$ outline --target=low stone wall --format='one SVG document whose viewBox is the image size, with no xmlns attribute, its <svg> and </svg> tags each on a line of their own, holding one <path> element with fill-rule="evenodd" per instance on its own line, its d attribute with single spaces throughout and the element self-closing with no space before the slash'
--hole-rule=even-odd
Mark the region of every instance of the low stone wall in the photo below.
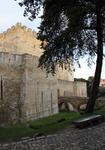
<svg viewBox="0 0 105 150">
<path fill-rule="evenodd" d="M 96 105 L 100 108 L 105 107 L 105 96 L 103 97 L 101 97 L 96 100 Z"/>
</svg>

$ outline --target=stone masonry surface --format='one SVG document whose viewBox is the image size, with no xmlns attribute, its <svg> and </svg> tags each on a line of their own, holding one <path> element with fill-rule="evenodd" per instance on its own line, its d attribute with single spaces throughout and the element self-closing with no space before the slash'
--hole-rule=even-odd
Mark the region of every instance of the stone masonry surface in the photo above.
<svg viewBox="0 0 105 150">
<path fill-rule="evenodd" d="M 38 63 L 38 58 L 39 57 L 25 54 L 22 55 L 12 54 L 9 57 L 9 53 L 0 53 L 0 125 L 15 124 L 21 122 L 25 122 L 39 118 L 47 116 L 58 113 L 57 91 L 56 87 L 57 81 L 54 77 L 53 77 L 49 75 L 46 79 L 46 72 L 37 67 Z"/>
<path fill-rule="evenodd" d="M 67 66 L 64 64 L 63 70 L 58 66 L 56 71 L 56 75 L 52 76 L 51 74 L 47 74 L 45 69 L 41 70 L 38 66 L 39 62 L 39 57 L 42 55 L 43 51 L 40 46 L 41 42 L 37 38 L 37 34 L 30 29 L 28 29 L 24 26 L 20 26 L 22 25 L 18 22 L 17 24 L 1 34 L 0 35 L 0 125 L 2 126 L 14 124 L 22 122 L 23 123 L 36 119 L 52 115 L 58 113 L 58 96 L 72 96 L 87 97 L 86 83 L 80 83 L 74 82 L 73 67 L 71 60 L 71 71 L 66 70 Z"/>
<path fill-rule="evenodd" d="M 0 144 L 0 150 L 105 150 L 105 123 L 103 123 L 101 124 L 96 126 L 83 129 L 64 130 L 64 131 L 57 134 L 44 137 L 40 137 L 36 139 L 34 138 L 22 141 L 16 142 L 9 144 Z"/>
</svg>

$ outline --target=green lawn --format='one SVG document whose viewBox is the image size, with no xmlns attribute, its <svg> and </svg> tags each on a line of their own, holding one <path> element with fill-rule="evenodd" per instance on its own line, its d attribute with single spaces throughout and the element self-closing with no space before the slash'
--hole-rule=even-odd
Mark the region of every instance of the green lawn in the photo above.
<svg viewBox="0 0 105 150">
<path fill-rule="evenodd" d="M 0 127 L 0 139 L 15 138 L 17 138 L 25 136 L 31 136 L 38 133 L 44 133 L 44 135 L 55 133 L 57 131 L 61 130 L 65 128 L 71 124 L 73 120 L 77 119 L 82 118 L 93 115 L 94 114 L 101 114 L 105 115 L 105 108 L 103 109 L 95 111 L 93 114 L 88 114 L 80 115 L 79 113 L 73 112 L 62 112 L 56 115 L 51 116 L 49 117 L 43 118 L 36 120 L 30 122 L 29 125 L 31 125 L 34 129 L 29 128 L 27 124 L 17 125 L 9 127 L 4 128 Z M 63 119 L 61 118 L 65 118 L 65 120 L 64 121 L 59 123 L 58 120 Z"/>
</svg>

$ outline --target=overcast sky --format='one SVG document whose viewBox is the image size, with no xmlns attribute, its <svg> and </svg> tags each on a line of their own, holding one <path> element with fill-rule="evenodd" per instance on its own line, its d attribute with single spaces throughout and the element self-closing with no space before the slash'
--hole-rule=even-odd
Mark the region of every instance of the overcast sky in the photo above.
<svg viewBox="0 0 105 150">
<path fill-rule="evenodd" d="M 18 22 L 21 22 L 23 26 L 24 25 L 27 26 L 27 27 L 32 29 L 36 31 L 38 31 L 37 27 L 40 25 L 40 18 L 38 18 L 34 21 L 32 22 L 28 20 L 28 18 L 23 17 L 24 8 L 21 8 L 16 1 L 12 0 L 1 0 L 0 11 L 0 33 L 4 32 L 5 31 L 9 28 L 14 25 Z M 81 60 L 81 68 L 76 67 L 75 69 L 74 76 L 77 78 L 83 78 L 87 79 L 90 76 L 94 76 L 95 66 L 94 64 L 91 68 L 87 67 L 87 64 L 85 60 Z M 102 74 L 102 78 L 104 78 L 105 80 L 105 62 L 104 60 Z"/>
<path fill-rule="evenodd" d="M 31 28 L 37 31 L 37 27 L 39 26 L 40 22 L 40 18 L 38 18 L 34 21 L 32 22 L 28 20 L 29 19 L 23 16 L 24 8 L 20 7 L 17 2 L 18 0 L 17 1 L 11 0 L 1 0 L 0 11 L 0 33 L 1 33 L 17 23 L 17 22 L 21 22 L 23 26 L 24 25 L 25 25 L 29 28 Z"/>
</svg>

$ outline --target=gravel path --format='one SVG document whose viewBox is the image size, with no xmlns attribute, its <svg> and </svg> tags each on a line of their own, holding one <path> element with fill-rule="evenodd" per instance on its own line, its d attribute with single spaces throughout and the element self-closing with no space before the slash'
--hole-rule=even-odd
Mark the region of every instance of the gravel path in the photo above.
<svg viewBox="0 0 105 150">
<path fill-rule="evenodd" d="M 40 137 L 36 139 L 35 138 L 24 140 L 17 142 L 6 144 L 0 144 L 0 150 L 105 150 L 105 122 L 101 124 L 96 126 L 79 130 L 74 128 L 69 130 L 69 128 L 66 129 L 68 130 L 64 130 L 62 131 L 57 133 L 57 134 L 44 137 Z"/>
</svg>

